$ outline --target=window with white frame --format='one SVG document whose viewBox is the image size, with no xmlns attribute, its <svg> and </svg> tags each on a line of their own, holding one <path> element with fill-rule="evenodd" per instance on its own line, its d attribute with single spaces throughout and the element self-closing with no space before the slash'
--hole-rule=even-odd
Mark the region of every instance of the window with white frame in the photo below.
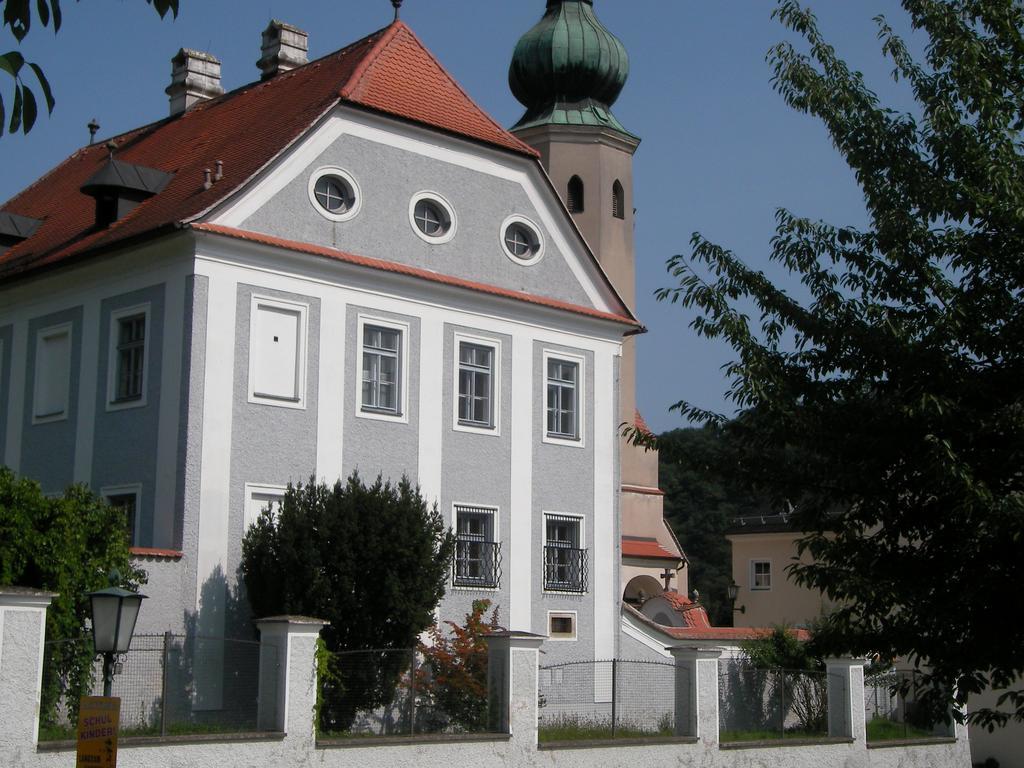
<svg viewBox="0 0 1024 768">
<path fill-rule="evenodd" d="M 306 305 L 255 296 L 252 299 L 250 337 L 249 398 L 251 402 L 294 408 L 304 408 L 306 353 Z"/>
<path fill-rule="evenodd" d="M 146 338 L 146 314 L 141 313 L 117 319 L 117 364 L 115 399 L 120 401 L 141 399 L 145 359 L 144 358 Z"/>
<path fill-rule="evenodd" d="M 554 640 L 577 640 L 576 620 L 577 616 L 576 612 L 548 612 L 548 631 L 549 639 Z"/>
<path fill-rule="evenodd" d="M 496 510 L 492 508 L 462 505 L 455 505 L 456 541 L 456 549 L 454 561 L 454 586 L 494 589 L 500 585 L 500 545 L 496 540 Z"/>
<path fill-rule="evenodd" d="M 463 425 L 489 429 L 495 426 L 494 410 L 495 390 L 495 364 L 496 356 L 494 347 L 465 341 L 458 341 L 458 422 Z"/>
<path fill-rule="evenodd" d="M 550 591 L 584 593 L 587 589 L 588 565 L 587 551 L 584 546 L 582 526 L 584 521 L 577 516 L 554 514 L 545 514 L 544 577 L 544 589 Z"/>
<path fill-rule="evenodd" d="M 268 510 L 273 514 L 279 514 L 286 490 L 286 486 L 247 483 L 245 487 L 245 505 L 243 531 L 247 532 L 252 525 L 257 521 L 262 513 Z"/>
<path fill-rule="evenodd" d="M 768 560 L 755 560 L 751 562 L 751 590 L 771 590 L 771 562 Z"/>
<path fill-rule="evenodd" d="M 401 329 L 367 322 L 362 327 L 361 347 L 362 351 L 361 397 L 360 409 L 365 412 L 393 415 L 401 415 L 403 334 Z"/>
<path fill-rule="evenodd" d="M 129 485 L 127 486 L 109 487 L 101 489 L 101 494 L 108 506 L 118 510 L 123 514 L 126 522 L 127 539 L 130 547 L 138 544 L 138 516 L 140 504 L 141 486 L 137 485 Z"/>
<path fill-rule="evenodd" d="M 66 418 L 68 413 L 71 369 L 71 324 L 65 324 L 41 330 L 37 336 L 34 378 L 33 414 L 35 421 L 48 421 Z"/>
<path fill-rule="evenodd" d="M 556 439 L 574 441 L 580 439 L 580 373 L 581 367 L 578 361 L 552 356 L 546 359 L 546 435 Z"/>
</svg>

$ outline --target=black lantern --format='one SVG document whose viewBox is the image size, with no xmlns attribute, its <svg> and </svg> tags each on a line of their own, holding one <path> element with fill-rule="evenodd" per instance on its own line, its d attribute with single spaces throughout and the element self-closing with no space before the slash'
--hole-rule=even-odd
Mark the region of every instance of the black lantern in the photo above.
<svg viewBox="0 0 1024 768">
<path fill-rule="evenodd" d="M 95 652 L 104 657 L 104 696 L 110 697 L 114 670 L 114 659 L 117 654 L 122 654 L 128 651 L 144 595 L 114 586 L 121 579 L 115 571 L 110 577 L 112 586 L 105 589 L 89 593 L 91 606 L 93 639 Z"/>
<path fill-rule="evenodd" d="M 727 594 L 730 601 L 733 606 L 733 612 L 740 612 L 741 614 L 745 614 L 745 606 L 735 607 L 735 603 L 738 597 L 740 586 L 733 581 L 727 588 Z"/>
</svg>

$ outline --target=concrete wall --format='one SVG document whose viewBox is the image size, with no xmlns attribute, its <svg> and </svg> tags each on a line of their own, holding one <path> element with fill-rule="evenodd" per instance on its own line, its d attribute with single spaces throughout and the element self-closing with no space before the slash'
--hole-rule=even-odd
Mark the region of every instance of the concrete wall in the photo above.
<svg viewBox="0 0 1024 768">
<path fill-rule="evenodd" d="M 8 409 L 2 406 L 10 401 L 10 384 L 12 373 L 12 356 L 13 326 L 0 327 L 0 465 L 6 464 L 6 460 L 4 455 L 6 451 Z"/>
<path fill-rule="evenodd" d="M 1000 768 L 1024 768 L 1024 724 L 1011 721 L 1006 727 L 996 729 L 991 733 L 980 727 L 970 727 L 970 748 L 973 761 L 980 764 L 990 757 L 998 760 Z M 989 708 L 1004 711 L 1012 711 L 1008 705 L 998 706 L 997 701 L 1000 694 L 1004 692 L 989 690 L 978 696 L 972 697 L 968 703 L 968 711 Z"/>
<path fill-rule="evenodd" d="M 242 228 L 406 264 L 514 290 L 530 292 L 585 305 L 590 303 L 566 263 L 566 254 L 560 253 L 522 185 L 450 162 L 442 162 L 400 148 L 346 135 L 339 138 L 242 224 Z M 341 167 L 355 179 L 362 197 L 360 210 L 353 219 L 339 223 L 323 217 L 312 204 L 308 191 L 310 174 L 325 166 Z M 449 202 L 456 215 L 456 235 L 447 243 L 436 245 L 424 241 L 414 232 L 409 215 L 410 202 L 418 192 L 432 190 Z M 512 213 L 525 216 L 537 225 L 545 241 L 545 254 L 540 262 L 528 268 L 512 262 L 504 253 L 500 242 L 502 224 Z"/>
<path fill-rule="evenodd" d="M 471 740 L 403 739 L 370 745 L 351 740 L 316 742 L 312 718 L 317 683 L 313 659 L 315 641 L 321 622 L 283 617 L 259 623 L 263 642 L 283 664 L 259 671 L 263 682 L 276 682 L 262 687 L 261 722 L 278 732 L 261 737 L 204 736 L 161 739 L 121 739 L 117 763 L 124 768 L 155 765 L 193 768 L 267 765 L 386 768 L 462 764 L 559 768 L 650 765 L 700 765 L 709 768 L 796 768 L 840 765 L 852 768 L 970 768 L 965 729 L 957 729 L 957 739 L 869 749 L 864 739 L 862 662 L 830 661 L 830 723 L 835 732 L 829 741 L 816 744 L 727 748 L 718 741 L 718 649 L 673 649 L 676 680 L 675 719 L 678 737 L 612 745 L 593 742 L 538 749 L 538 672 L 540 637 L 508 633 L 492 640 L 493 668 L 492 689 L 506 714 L 507 734 L 482 735 Z M 5 726 L 0 732 L 0 764 L 25 768 L 66 766 L 72 757 L 73 744 L 39 749 L 35 742 L 46 598 L 0 593 L 0 712 Z"/>
</svg>

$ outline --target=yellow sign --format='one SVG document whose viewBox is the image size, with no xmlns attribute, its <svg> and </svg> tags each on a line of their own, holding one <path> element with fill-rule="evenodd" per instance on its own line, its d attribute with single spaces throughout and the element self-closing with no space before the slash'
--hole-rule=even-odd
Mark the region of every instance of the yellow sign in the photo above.
<svg viewBox="0 0 1024 768">
<path fill-rule="evenodd" d="M 81 697 L 80 704 L 77 737 L 77 753 L 76 768 L 116 768 L 117 745 L 120 707 L 120 699 L 116 697 Z"/>
</svg>

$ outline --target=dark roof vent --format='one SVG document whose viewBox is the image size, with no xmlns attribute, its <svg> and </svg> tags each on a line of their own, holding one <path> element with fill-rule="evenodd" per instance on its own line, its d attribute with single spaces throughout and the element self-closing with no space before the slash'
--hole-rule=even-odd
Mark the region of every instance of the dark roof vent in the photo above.
<svg viewBox="0 0 1024 768">
<path fill-rule="evenodd" d="M 0 249 L 11 247 L 32 236 L 41 224 L 41 220 L 34 219 L 7 212 L 0 211 Z"/>
<path fill-rule="evenodd" d="M 126 215 L 140 203 L 163 190 L 174 176 L 159 170 L 120 161 L 111 156 L 101 169 L 81 187 L 82 193 L 96 198 L 96 227 L 103 228 Z"/>
</svg>

